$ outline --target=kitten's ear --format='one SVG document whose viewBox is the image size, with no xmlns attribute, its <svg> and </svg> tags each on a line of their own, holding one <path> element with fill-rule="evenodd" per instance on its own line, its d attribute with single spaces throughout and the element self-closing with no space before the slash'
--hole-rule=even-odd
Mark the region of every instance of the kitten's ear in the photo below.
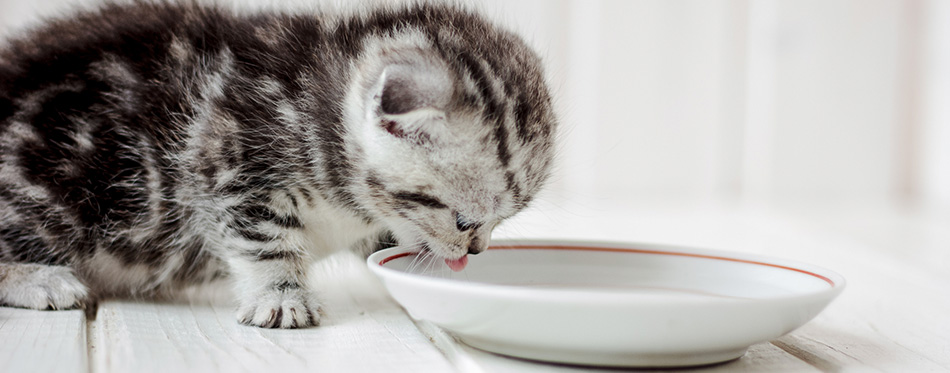
<svg viewBox="0 0 950 373">
<path fill-rule="evenodd" d="M 454 86 L 447 72 L 439 66 L 431 66 L 423 64 L 391 64 L 384 69 L 375 88 L 374 100 L 376 113 L 379 126 L 394 136 L 401 138 L 409 137 L 430 139 L 442 136 L 447 129 L 442 121 L 445 117 L 445 112 L 450 102 Z"/>
<path fill-rule="evenodd" d="M 432 109 L 444 111 L 450 99 L 452 91 L 452 81 L 444 70 L 435 66 L 399 64 L 394 64 L 386 67 L 381 76 L 381 84 L 377 93 L 378 104 L 382 114 L 389 115 L 399 115 L 422 109 Z"/>
</svg>

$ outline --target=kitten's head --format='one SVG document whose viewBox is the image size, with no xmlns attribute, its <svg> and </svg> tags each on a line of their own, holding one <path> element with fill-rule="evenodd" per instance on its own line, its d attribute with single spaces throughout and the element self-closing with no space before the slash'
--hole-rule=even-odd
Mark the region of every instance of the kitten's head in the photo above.
<svg viewBox="0 0 950 373">
<path fill-rule="evenodd" d="M 548 177 L 552 163 L 555 120 L 538 58 L 521 40 L 509 34 L 491 30 L 482 35 L 468 35 L 443 31 L 406 31 L 369 41 L 361 58 L 347 104 L 347 119 L 356 173 L 353 193 L 363 208 L 390 228 L 401 245 L 418 247 L 450 260 L 457 260 L 469 253 L 476 254 L 487 248 L 492 230 L 499 223 L 524 208 Z"/>
</svg>

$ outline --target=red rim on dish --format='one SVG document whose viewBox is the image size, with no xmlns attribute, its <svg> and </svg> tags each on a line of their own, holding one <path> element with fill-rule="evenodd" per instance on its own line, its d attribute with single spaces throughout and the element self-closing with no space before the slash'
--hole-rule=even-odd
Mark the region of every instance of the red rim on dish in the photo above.
<svg viewBox="0 0 950 373">
<path fill-rule="evenodd" d="M 822 280 L 826 282 L 832 287 L 836 286 L 835 282 L 828 277 L 802 269 L 776 264 L 750 260 L 719 256 L 689 253 L 668 251 L 637 249 L 621 248 L 580 246 L 560 245 L 509 245 L 507 246 L 492 246 L 487 249 L 492 250 L 530 250 L 534 249 L 549 250 L 567 250 L 588 251 L 611 252 L 663 255 L 700 258 L 706 259 L 727 261 L 772 267 L 796 272 L 808 275 Z M 379 265 L 382 266 L 386 263 L 393 260 L 418 254 L 414 252 L 407 252 L 390 256 L 380 260 Z"/>
</svg>

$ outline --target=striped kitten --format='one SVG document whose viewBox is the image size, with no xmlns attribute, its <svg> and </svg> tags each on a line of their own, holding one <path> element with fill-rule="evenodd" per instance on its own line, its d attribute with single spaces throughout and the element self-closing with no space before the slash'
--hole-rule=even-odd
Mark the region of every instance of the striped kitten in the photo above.
<svg viewBox="0 0 950 373">
<path fill-rule="evenodd" d="M 239 15 L 222 9 L 192 4 L 140 3 L 110 6 L 52 22 L 8 43 L 0 50 L 0 304 L 37 309 L 75 309 L 105 296 L 156 296 L 226 275 L 232 281 L 239 304 L 237 318 L 241 323 L 263 327 L 296 328 L 318 324 L 318 304 L 307 284 L 310 263 L 334 251 L 347 248 L 367 252 L 391 238 L 441 257 L 455 270 L 465 266 L 466 255 L 485 250 L 493 227 L 525 207 L 546 180 L 551 164 L 555 120 L 537 56 L 517 36 L 501 30 L 471 12 L 444 5 L 418 5 L 374 10 L 351 16 L 266 13 Z"/>
</svg>

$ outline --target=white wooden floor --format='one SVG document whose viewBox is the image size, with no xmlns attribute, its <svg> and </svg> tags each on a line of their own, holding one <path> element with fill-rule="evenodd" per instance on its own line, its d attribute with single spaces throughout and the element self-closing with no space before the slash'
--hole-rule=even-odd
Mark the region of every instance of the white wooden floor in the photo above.
<svg viewBox="0 0 950 373">
<path fill-rule="evenodd" d="M 642 204 L 610 207 L 566 206 L 543 208 L 523 214 L 495 237 L 573 238 L 661 242 L 770 255 L 817 264 L 838 271 L 849 280 L 845 292 L 816 319 L 788 336 L 753 346 L 742 359 L 701 369 L 711 371 L 829 371 L 934 372 L 950 371 L 950 216 L 882 210 L 757 210 L 717 207 L 652 207 Z M 0 372 L 213 372 L 269 371 L 372 372 L 563 372 L 597 371 L 593 368 L 560 366 L 513 359 L 482 352 L 457 343 L 452 337 L 430 324 L 413 321 L 395 304 L 357 258 L 341 254 L 321 264 L 323 276 L 318 286 L 323 294 L 325 315 L 321 327 L 302 330 L 267 330 L 237 325 L 226 292 L 211 288 L 197 290 L 179 302 L 163 303 L 116 300 L 101 302 L 96 321 L 87 321 L 81 311 L 50 312 L 0 308 Z"/>
</svg>

